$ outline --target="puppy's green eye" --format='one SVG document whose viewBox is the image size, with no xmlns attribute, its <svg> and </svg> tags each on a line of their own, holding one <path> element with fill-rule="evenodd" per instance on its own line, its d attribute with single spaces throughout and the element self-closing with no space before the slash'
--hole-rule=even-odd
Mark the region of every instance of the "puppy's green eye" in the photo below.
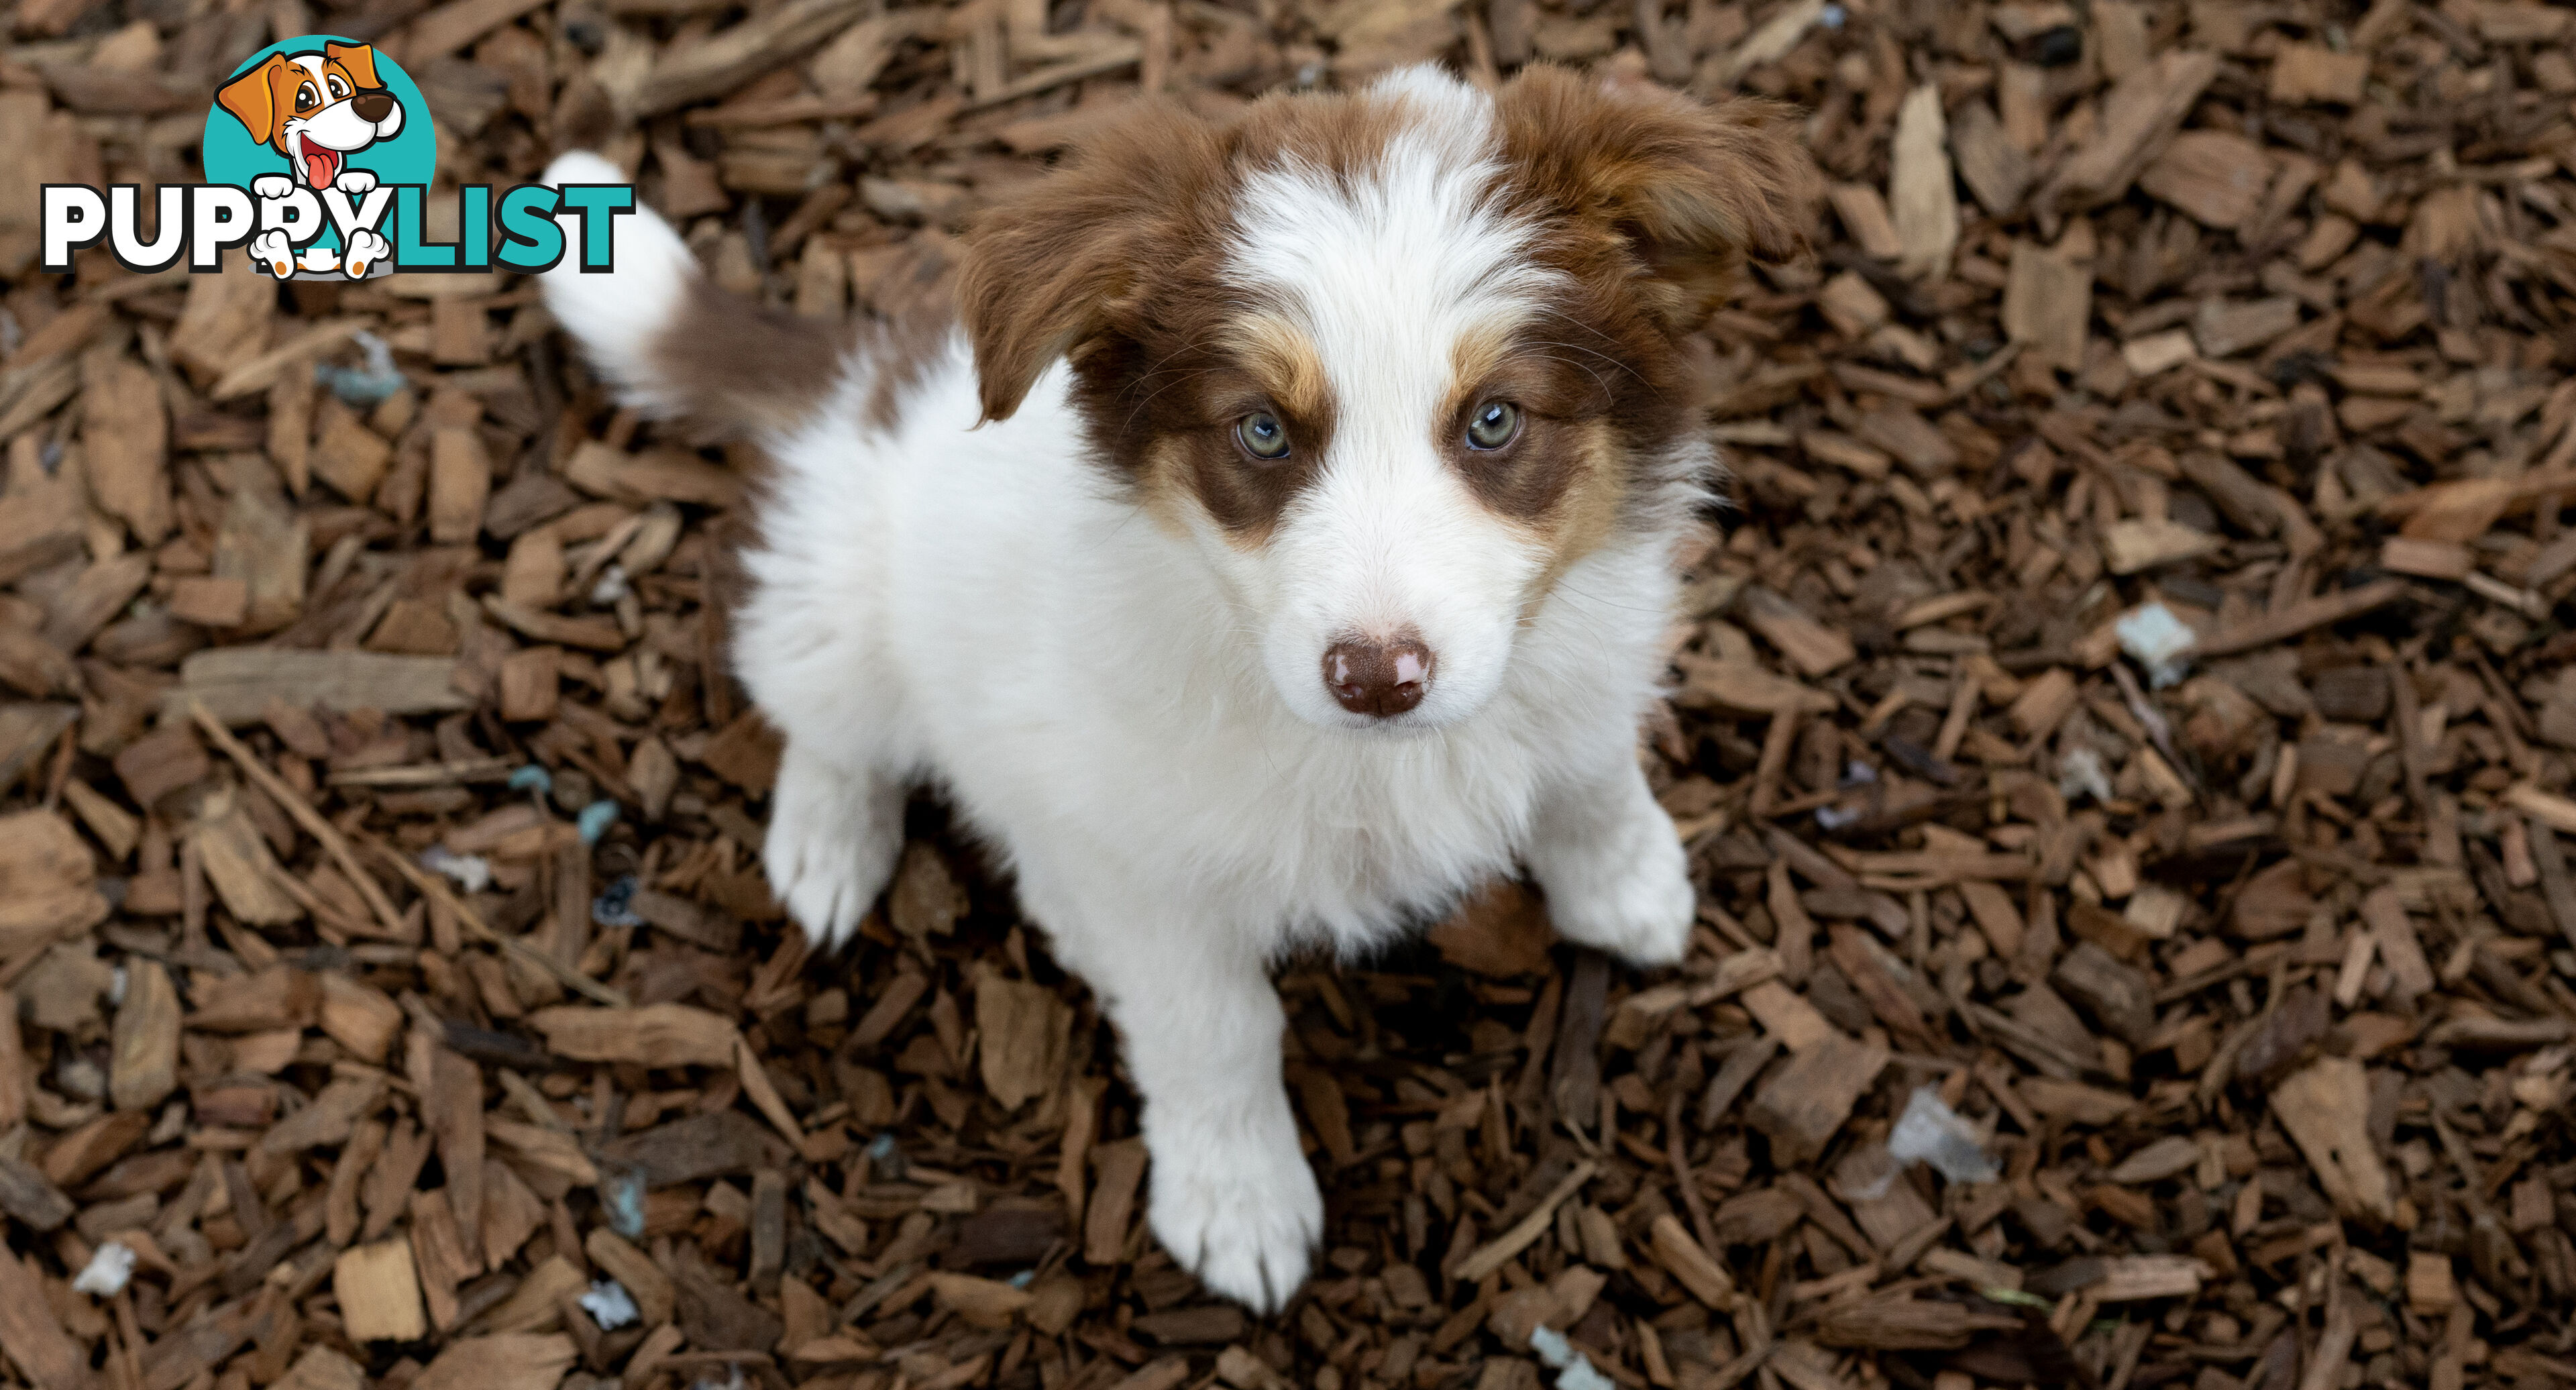
<svg viewBox="0 0 2576 1390">
<path fill-rule="evenodd" d="M 1477 407 L 1471 416 L 1466 432 L 1466 444 L 1471 449 L 1481 451 L 1498 450 L 1513 442 L 1520 430 L 1521 416 L 1517 407 L 1507 402 L 1489 401 Z"/>
<path fill-rule="evenodd" d="M 1247 454 L 1260 461 L 1271 462 L 1286 458 L 1290 452 L 1290 443 L 1283 424 L 1271 413 L 1264 411 L 1250 414 L 1240 419 L 1234 428 L 1237 441 Z"/>
</svg>

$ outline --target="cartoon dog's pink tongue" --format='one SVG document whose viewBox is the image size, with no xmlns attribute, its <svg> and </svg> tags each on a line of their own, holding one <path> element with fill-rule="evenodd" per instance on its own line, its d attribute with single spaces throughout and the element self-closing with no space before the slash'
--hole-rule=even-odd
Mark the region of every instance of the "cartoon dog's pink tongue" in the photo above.
<svg viewBox="0 0 2576 1390">
<path fill-rule="evenodd" d="M 309 185 L 318 190 L 330 187 L 344 160 L 344 153 L 318 145 L 308 135 L 298 134 L 299 156 L 304 162 Z"/>
</svg>

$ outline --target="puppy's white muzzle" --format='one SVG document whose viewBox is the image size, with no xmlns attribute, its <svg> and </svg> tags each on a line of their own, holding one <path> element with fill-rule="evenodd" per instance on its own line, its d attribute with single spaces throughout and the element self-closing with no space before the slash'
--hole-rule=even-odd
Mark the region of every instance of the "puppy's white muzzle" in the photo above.
<svg viewBox="0 0 2576 1390">
<path fill-rule="evenodd" d="M 1474 504 L 1436 456 L 1377 468 L 1331 465 L 1312 497 L 1296 508 L 1269 548 L 1264 665 L 1289 708 L 1306 721 L 1326 728 L 1420 733 L 1458 723 L 1478 713 L 1499 689 L 1510 656 L 1522 593 L 1535 564 L 1523 542 Z"/>
</svg>

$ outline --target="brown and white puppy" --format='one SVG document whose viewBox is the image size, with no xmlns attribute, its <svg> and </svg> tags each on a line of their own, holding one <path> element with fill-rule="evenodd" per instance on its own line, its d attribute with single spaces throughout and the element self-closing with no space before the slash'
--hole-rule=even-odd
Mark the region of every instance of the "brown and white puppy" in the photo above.
<svg viewBox="0 0 2576 1390">
<path fill-rule="evenodd" d="M 1167 1247 L 1218 1291 L 1268 1309 L 1301 1283 L 1323 1212 L 1280 1081 L 1282 1012 L 1264 968 L 1299 944 L 1369 950 L 1496 873 L 1530 872 L 1561 934 L 1651 964 L 1682 957 L 1696 905 L 1680 844 L 1638 767 L 1637 726 L 1665 674 L 1658 644 L 1676 595 L 1671 552 L 1714 479 L 1685 348 L 1744 256 L 1797 245 L 1814 175 L 1773 111 L 1534 68 L 1491 95 L 1421 67 L 1352 94 L 1270 97 L 1227 123 L 1147 104 L 981 225 L 962 276 L 959 329 L 924 359 L 894 355 L 883 330 L 836 331 L 726 301 L 658 218 L 618 219 L 613 273 L 548 272 L 547 302 L 633 403 L 750 432 L 777 462 L 734 631 L 735 667 L 787 741 L 764 854 L 780 900 L 823 943 L 845 940 L 882 890 L 900 849 L 907 788 L 934 782 L 1009 861 L 1024 908 L 1100 997 L 1122 1033 L 1153 1162 L 1150 1221 Z M 602 160 L 559 159 L 550 183 L 614 182 Z"/>
</svg>

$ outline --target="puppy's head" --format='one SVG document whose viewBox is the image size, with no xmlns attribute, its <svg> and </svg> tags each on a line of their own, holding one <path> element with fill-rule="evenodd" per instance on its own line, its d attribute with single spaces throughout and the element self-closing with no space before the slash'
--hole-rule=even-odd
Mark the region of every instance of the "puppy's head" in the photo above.
<svg viewBox="0 0 2576 1390">
<path fill-rule="evenodd" d="M 1503 684 L 1517 630 L 1586 554 L 1670 522 L 1709 465 L 1682 365 L 1682 340 L 1703 323 L 1746 253 L 1783 254 L 1798 244 L 1815 176 L 1770 108 L 1748 102 L 1709 107 L 1649 86 L 1612 86 L 1550 67 L 1530 70 L 1492 96 L 1423 67 L 1350 95 L 1273 97 L 1223 126 L 1168 107 L 1145 107 L 978 229 L 960 289 L 988 419 L 1007 418 L 1056 358 L 1067 358 L 1093 450 L 1156 521 L 1197 541 L 1283 701 L 1313 724 L 1358 729 L 1432 729 L 1472 716 Z"/>
<path fill-rule="evenodd" d="M 372 46 L 326 42 L 322 54 L 274 55 L 228 82 L 217 94 L 217 101 L 262 143 L 272 146 L 287 158 L 298 181 L 316 189 L 329 187 L 345 167 L 347 155 L 381 139 L 391 139 L 403 126 L 403 108 L 378 79 Z"/>
</svg>

